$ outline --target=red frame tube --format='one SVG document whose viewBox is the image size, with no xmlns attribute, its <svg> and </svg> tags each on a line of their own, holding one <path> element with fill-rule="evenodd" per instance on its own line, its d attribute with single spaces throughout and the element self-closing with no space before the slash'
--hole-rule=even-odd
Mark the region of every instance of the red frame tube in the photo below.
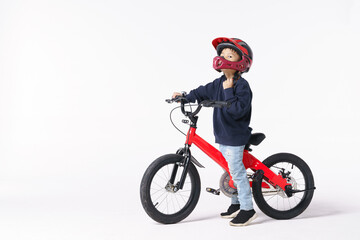
<svg viewBox="0 0 360 240">
<path fill-rule="evenodd" d="M 231 176 L 226 159 L 223 157 L 222 153 L 206 141 L 196 134 L 196 128 L 190 127 L 189 131 L 188 131 L 186 139 L 186 144 L 190 145 L 194 144 L 201 150 L 217 163 Z M 246 150 L 245 149 L 243 157 L 243 162 L 246 169 L 250 168 L 253 171 L 262 170 L 264 171 L 264 175 L 269 183 L 275 187 L 278 186 L 285 191 L 285 186 L 290 184 L 280 175 L 281 174 L 277 175 L 267 167 L 263 163 L 257 159 Z M 232 177 L 228 185 L 234 188 Z M 270 188 L 266 184 L 262 184 L 264 188 Z"/>
</svg>

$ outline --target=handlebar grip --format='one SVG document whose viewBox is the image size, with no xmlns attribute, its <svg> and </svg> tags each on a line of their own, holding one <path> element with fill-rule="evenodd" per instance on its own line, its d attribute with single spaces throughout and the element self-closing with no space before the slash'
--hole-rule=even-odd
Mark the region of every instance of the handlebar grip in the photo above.
<svg viewBox="0 0 360 240">
<path fill-rule="evenodd" d="M 226 108 L 230 107 L 231 103 L 226 101 L 215 101 L 209 100 L 205 100 L 201 102 L 201 106 L 202 105 L 205 107 L 217 107 L 221 108 L 224 107 L 228 107 Z"/>
<path fill-rule="evenodd" d="M 214 103 L 214 107 L 228 107 L 226 108 L 230 107 L 231 103 L 230 102 L 222 101 L 217 101 Z"/>
<path fill-rule="evenodd" d="M 164 100 L 168 103 L 179 102 L 182 100 L 184 100 L 186 104 L 188 102 L 186 98 L 183 96 L 175 96 L 177 97 L 170 99 L 168 99 Z"/>
</svg>

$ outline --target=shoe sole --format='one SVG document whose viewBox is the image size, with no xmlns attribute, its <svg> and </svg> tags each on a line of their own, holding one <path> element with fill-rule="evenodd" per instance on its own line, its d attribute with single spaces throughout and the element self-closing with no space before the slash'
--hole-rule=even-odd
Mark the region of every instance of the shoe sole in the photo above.
<svg viewBox="0 0 360 240">
<path fill-rule="evenodd" d="M 255 219 L 257 218 L 257 214 L 255 213 L 247 222 L 243 223 L 236 223 L 238 224 L 230 222 L 230 224 L 229 222 L 230 226 L 245 226 L 247 225 Z"/>
<path fill-rule="evenodd" d="M 240 211 L 241 210 L 239 210 L 235 212 L 230 215 L 222 216 L 221 217 L 226 219 L 235 218 Z"/>
</svg>

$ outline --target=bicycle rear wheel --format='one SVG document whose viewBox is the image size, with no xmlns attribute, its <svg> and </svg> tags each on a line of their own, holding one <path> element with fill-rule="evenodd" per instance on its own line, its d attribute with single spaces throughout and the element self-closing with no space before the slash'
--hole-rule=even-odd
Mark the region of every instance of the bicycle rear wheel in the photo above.
<svg viewBox="0 0 360 240">
<path fill-rule="evenodd" d="M 141 201 L 144 209 L 151 218 L 159 223 L 168 224 L 176 223 L 186 218 L 194 209 L 198 201 L 200 194 L 200 178 L 196 168 L 192 163 L 189 163 L 188 171 L 183 189 L 177 189 L 177 182 L 179 182 L 181 175 L 183 171 L 183 167 L 181 163 L 184 158 L 183 156 L 175 154 L 169 154 L 158 158 L 147 169 L 141 181 L 140 192 Z M 170 179 L 172 175 L 174 167 L 177 168 L 174 182 L 170 184 Z"/>
<path fill-rule="evenodd" d="M 314 181 L 312 173 L 309 167 L 302 159 L 295 155 L 287 153 L 281 153 L 270 156 L 262 162 L 273 172 L 285 175 L 288 182 L 292 184 L 292 190 L 299 190 L 300 192 L 295 193 L 289 198 L 282 189 L 278 187 L 276 188 L 269 184 L 265 178 L 264 178 L 259 182 L 254 181 L 252 186 L 254 199 L 260 209 L 267 215 L 276 219 L 288 219 L 296 217 L 306 209 L 310 203 L 312 199 L 314 191 L 308 189 L 314 189 Z M 268 186 L 266 189 L 264 184 Z"/>
</svg>

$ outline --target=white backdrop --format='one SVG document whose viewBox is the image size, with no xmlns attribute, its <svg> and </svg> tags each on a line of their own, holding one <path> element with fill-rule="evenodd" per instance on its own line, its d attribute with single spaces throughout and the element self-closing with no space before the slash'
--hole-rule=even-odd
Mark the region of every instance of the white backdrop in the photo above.
<svg viewBox="0 0 360 240">
<path fill-rule="evenodd" d="M 360 3 L 354 0 L 300 1 L 121 1 L 0 1 L 0 239 L 138 239 L 148 236 L 161 239 L 184 237 L 184 231 L 195 229 L 202 236 L 212 239 L 237 234 L 250 237 L 255 235 L 278 238 L 281 233 L 296 238 L 356 239 L 360 232 L 356 225 L 360 215 L 357 186 L 359 162 L 358 137 L 360 133 L 358 57 L 360 53 Z M 292 152 L 303 158 L 313 170 L 317 189 L 310 207 L 299 217 L 286 221 L 277 221 L 269 218 L 257 210 L 260 216 L 250 227 L 240 229 L 229 227 L 227 221 L 218 217 L 219 212 L 228 208 L 229 199 L 210 195 L 204 191 L 207 186 L 216 187 L 222 170 L 203 154 L 194 148 L 192 153 L 207 168 L 199 170 L 202 181 L 202 194 L 197 207 L 191 215 L 181 223 L 169 227 L 154 223 L 141 208 L 139 197 L 139 184 L 146 168 L 158 155 L 173 152 L 184 144 L 184 138 L 170 125 L 169 112 L 176 105 L 168 105 L 163 101 L 175 91 L 189 91 L 220 76 L 212 67 L 212 58 L 216 55 L 210 41 L 221 36 L 242 38 L 250 45 L 254 53 L 253 67 L 244 77 L 249 81 L 254 95 L 252 121 L 251 125 L 255 132 L 264 132 L 268 138 L 259 146 L 254 148 L 253 154 L 261 159 L 277 152 Z M 213 144 L 211 109 L 204 109 L 200 115 L 198 134 Z M 175 121 L 180 126 L 181 114 L 174 113 Z"/>
</svg>

